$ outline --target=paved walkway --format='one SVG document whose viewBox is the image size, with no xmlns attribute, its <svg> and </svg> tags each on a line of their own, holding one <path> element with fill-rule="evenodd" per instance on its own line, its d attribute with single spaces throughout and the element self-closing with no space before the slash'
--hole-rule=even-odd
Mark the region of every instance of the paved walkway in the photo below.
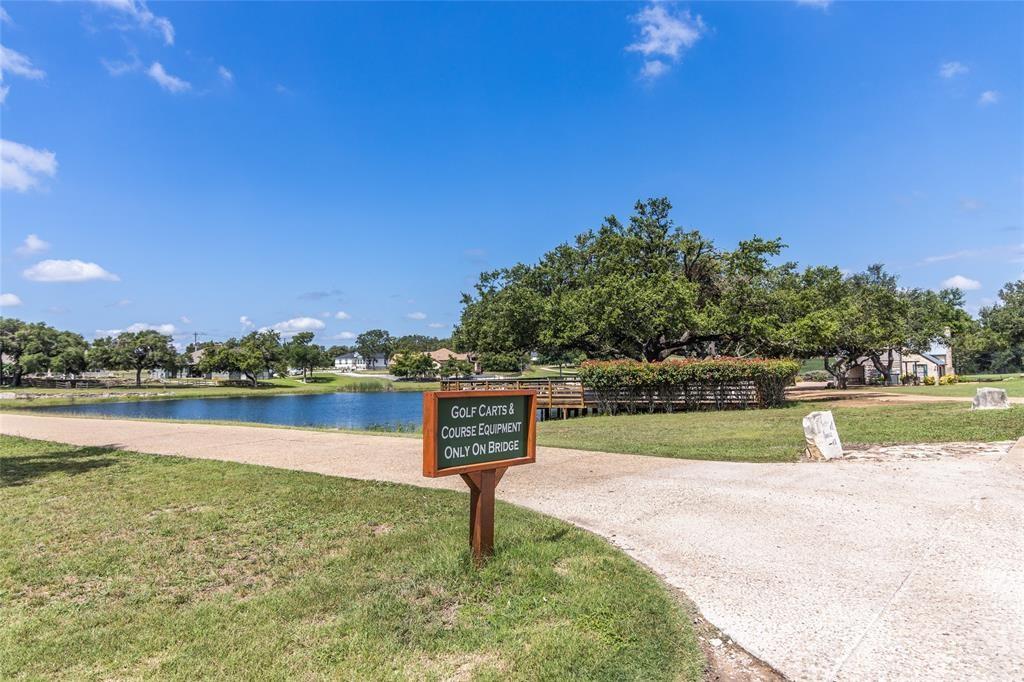
<svg viewBox="0 0 1024 682">
<path fill-rule="evenodd" d="M 847 461 L 838 463 L 748 464 L 691 461 L 539 448 L 537 465 L 511 469 L 500 485 L 498 497 L 569 521 L 606 537 L 689 595 L 709 620 L 746 649 L 793 679 L 821 680 L 912 679 L 1023 679 L 1024 667 L 1024 444 L 1006 452 L 1006 447 L 936 459 Z M 1 414 L 0 432 L 85 445 L 109 445 L 142 452 L 243 462 L 364 479 L 378 479 L 431 487 L 462 488 L 459 478 L 421 479 L 420 441 L 404 438 L 269 428 L 48 417 Z"/>
</svg>

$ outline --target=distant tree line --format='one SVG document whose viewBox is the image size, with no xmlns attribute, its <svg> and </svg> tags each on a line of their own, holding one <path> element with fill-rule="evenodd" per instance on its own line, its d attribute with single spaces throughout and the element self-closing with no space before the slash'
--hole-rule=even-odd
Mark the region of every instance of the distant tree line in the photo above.
<svg viewBox="0 0 1024 682">
<path fill-rule="evenodd" d="M 422 335 L 411 335 L 394 338 L 386 330 L 374 329 L 359 335 L 354 347 L 336 346 L 327 347 L 314 343 L 313 332 L 301 332 L 285 340 L 274 330 L 254 331 L 240 338 L 189 344 L 179 353 L 171 336 L 152 330 L 124 332 L 95 339 L 90 345 L 81 334 L 56 329 L 44 323 L 29 323 L 13 318 L 2 318 L 0 322 L 0 381 L 19 387 L 25 374 L 51 374 L 75 377 L 88 370 L 118 370 L 135 372 L 135 385 L 141 385 L 143 372 L 161 369 L 173 375 L 185 372 L 204 374 L 215 372 L 236 372 L 254 386 L 258 385 L 260 376 L 285 373 L 289 367 L 302 371 L 303 382 L 318 368 L 331 366 L 335 357 L 356 350 L 368 357 L 393 354 L 437 350 L 451 341 Z"/>
<path fill-rule="evenodd" d="M 1021 368 L 1024 284 L 1009 283 L 1000 294 L 1001 303 L 983 310 L 980 321 L 965 313 L 962 291 L 905 288 L 879 264 L 861 273 L 845 274 L 838 267 L 814 266 L 799 269 L 795 263 L 772 263 L 785 247 L 780 241 L 751 237 L 730 250 L 720 248 L 698 231 L 677 228 L 670 217 L 671 204 L 665 197 L 636 203 L 634 215 L 624 224 L 610 215 L 597 230 L 588 231 L 544 254 L 539 261 L 482 273 L 472 293 L 464 294 L 462 315 L 453 336 L 457 349 L 520 358 L 531 351 L 558 358 L 665 360 L 670 357 L 824 357 L 826 368 L 843 387 L 848 369 L 868 362 L 885 375 L 892 375 L 890 350 L 926 351 L 937 341 L 951 344 L 964 372 Z"/>
</svg>

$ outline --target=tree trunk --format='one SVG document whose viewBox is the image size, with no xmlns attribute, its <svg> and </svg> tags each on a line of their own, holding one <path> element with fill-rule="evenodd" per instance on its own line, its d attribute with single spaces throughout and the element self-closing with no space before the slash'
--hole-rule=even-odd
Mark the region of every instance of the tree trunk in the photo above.
<svg viewBox="0 0 1024 682">
<path fill-rule="evenodd" d="M 842 361 L 840 361 L 835 364 L 830 364 L 827 356 L 823 356 L 824 367 L 827 372 L 833 376 L 836 381 L 837 388 L 842 389 L 847 389 L 846 376 L 847 369 Z"/>
<path fill-rule="evenodd" d="M 142 368 L 140 367 L 136 367 L 136 383 L 135 381 L 136 388 L 140 388 L 141 386 L 141 376 Z"/>
<path fill-rule="evenodd" d="M 885 385 L 890 385 L 890 380 L 892 367 L 894 360 L 893 352 L 891 350 L 886 352 L 888 353 L 888 362 L 885 364 L 882 363 L 880 355 L 874 354 L 869 356 L 872 363 L 876 370 L 883 375 Z"/>
</svg>

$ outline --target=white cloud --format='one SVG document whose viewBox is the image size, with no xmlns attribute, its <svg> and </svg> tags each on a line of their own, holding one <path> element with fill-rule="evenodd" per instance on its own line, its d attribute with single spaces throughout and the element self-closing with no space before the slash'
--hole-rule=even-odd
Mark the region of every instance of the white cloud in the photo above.
<svg viewBox="0 0 1024 682">
<path fill-rule="evenodd" d="M 670 69 L 669 65 L 662 61 L 658 60 L 646 60 L 642 69 L 641 70 L 641 76 L 648 79 L 655 79 L 666 73 Z"/>
<path fill-rule="evenodd" d="M 352 332 L 348 331 L 343 331 L 331 337 L 332 339 L 337 340 L 351 340 L 356 338 L 356 334 Z"/>
<path fill-rule="evenodd" d="M 54 177 L 58 166 L 55 153 L 47 150 L 40 150 L 18 143 L 7 140 L 0 139 L 0 187 L 24 192 L 38 185 L 41 176 Z"/>
<path fill-rule="evenodd" d="M 0 307 L 9 307 L 18 306 L 22 304 L 21 298 L 12 293 L 0 293 Z"/>
<path fill-rule="evenodd" d="M 982 252 L 974 250 L 962 250 L 954 252 L 926 257 L 921 262 L 925 264 L 928 264 L 953 260 L 957 260 L 974 256 Z"/>
<path fill-rule="evenodd" d="M 667 62 L 658 58 L 663 57 L 674 62 L 679 60 L 683 53 L 694 45 L 706 31 L 706 26 L 700 15 L 693 15 L 687 10 L 674 15 L 664 4 L 650 4 L 630 19 L 640 25 L 641 37 L 635 42 L 626 47 L 627 51 L 639 52 L 646 58 L 641 75 L 649 79 L 653 79 L 666 73 L 670 68 Z"/>
<path fill-rule="evenodd" d="M 34 234 L 29 234 L 25 239 L 22 245 L 15 250 L 18 255 L 25 256 L 40 253 L 49 249 L 51 245 Z"/>
<path fill-rule="evenodd" d="M 234 79 L 233 73 L 223 65 L 219 65 L 218 68 L 218 74 L 224 83 L 232 83 Z"/>
<path fill-rule="evenodd" d="M 156 16 L 153 12 L 149 10 L 144 0 L 92 0 L 97 4 L 119 11 L 133 20 L 135 24 L 142 28 L 159 32 L 162 36 L 166 45 L 173 45 L 175 34 L 173 26 L 169 20 L 163 17 Z"/>
<path fill-rule="evenodd" d="M 192 320 L 187 316 L 183 315 L 179 317 L 180 322 L 184 324 L 192 324 Z"/>
<path fill-rule="evenodd" d="M 833 0 L 796 0 L 796 4 L 804 6 L 812 7 L 824 10 L 828 8 L 832 3 Z"/>
<path fill-rule="evenodd" d="M 945 79 L 951 79 L 961 75 L 965 75 L 969 72 L 969 68 L 965 65 L 958 61 L 949 61 L 941 64 L 939 70 L 939 75 Z"/>
<path fill-rule="evenodd" d="M 0 85 L 0 105 L 4 104 L 7 96 L 10 90 L 9 86 Z"/>
<path fill-rule="evenodd" d="M 123 329 L 95 330 L 96 336 L 116 336 L 122 333 L 135 333 L 143 331 L 156 331 L 162 334 L 168 335 L 172 335 L 176 333 L 176 329 L 175 325 L 169 323 L 161 324 L 153 324 L 141 322 L 136 322 Z"/>
<path fill-rule="evenodd" d="M 0 80 L 5 72 L 15 75 L 34 80 L 43 79 L 46 75 L 44 71 L 38 68 L 33 65 L 30 58 L 10 48 L 0 45 Z"/>
<path fill-rule="evenodd" d="M 427 325 L 429 328 L 436 329 L 440 329 L 445 327 L 447 326 L 443 323 L 438 322 L 434 322 Z"/>
<path fill-rule="evenodd" d="M 325 328 L 325 323 L 317 318 L 309 317 L 298 317 L 273 324 L 272 329 L 279 332 L 284 336 L 291 336 L 297 333 L 307 331 L 317 331 Z"/>
<path fill-rule="evenodd" d="M 143 64 L 139 59 L 137 55 L 133 55 L 132 61 L 123 61 L 109 60 L 101 58 L 101 63 L 111 76 L 121 76 L 128 73 L 139 71 L 143 68 Z"/>
<path fill-rule="evenodd" d="M 417 311 L 418 312 L 413 312 L 406 314 L 406 318 L 412 320 L 424 320 L 428 317 L 425 313 Z"/>
<path fill-rule="evenodd" d="M 920 262 L 925 265 L 948 261 L 983 258 L 990 259 L 1010 258 L 1008 262 L 1014 262 L 1020 255 L 1024 254 L 1024 245 L 1018 244 L 1007 244 L 998 246 L 975 249 L 965 249 L 926 257 Z"/>
<path fill-rule="evenodd" d="M 976 290 L 981 288 L 981 284 L 979 281 L 971 279 L 961 275 L 955 275 L 943 281 L 942 286 L 949 288 L 955 288 L 967 291 Z"/>
<path fill-rule="evenodd" d="M 14 23 L 10 16 L 3 7 L 0 7 L 0 23 L 5 23 L 11 25 Z"/>
<path fill-rule="evenodd" d="M 254 324 L 250 318 L 246 315 L 242 315 L 239 319 L 240 324 L 245 328 L 250 328 L 254 326 Z"/>
<path fill-rule="evenodd" d="M 978 101 L 978 106 L 989 106 L 998 103 L 1001 99 L 1001 93 L 994 90 L 987 90 L 980 95 Z"/>
<path fill-rule="evenodd" d="M 337 311 L 334 315 L 335 319 L 344 320 L 351 318 L 350 314 L 344 311 Z"/>
<path fill-rule="evenodd" d="M 42 261 L 24 270 L 23 274 L 26 279 L 39 282 L 81 282 L 97 280 L 119 281 L 119 277 L 95 263 L 75 259 L 69 260 L 51 260 Z"/>
<path fill-rule="evenodd" d="M 967 211 L 975 211 L 980 209 L 983 207 L 983 203 L 979 200 L 974 198 L 962 198 L 959 202 L 961 209 Z"/>
<path fill-rule="evenodd" d="M 146 73 L 163 88 L 168 91 L 175 94 L 187 91 L 191 89 L 191 84 L 182 79 L 167 73 L 163 66 L 158 62 L 153 62 Z"/>
<path fill-rule="evenodd" d="M 107 307 L 126 307 L 132 304 L 134 302 L 130 299 L 125 298 L 119 300 L 114 303 L 108 305 Z"/>
</svg>

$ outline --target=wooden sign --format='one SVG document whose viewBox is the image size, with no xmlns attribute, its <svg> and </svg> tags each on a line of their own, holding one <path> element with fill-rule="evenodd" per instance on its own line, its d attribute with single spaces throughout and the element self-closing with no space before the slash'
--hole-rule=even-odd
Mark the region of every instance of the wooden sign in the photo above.
<svg viewBox="0 0 1024 682">
<path fill-rule="evenodd" d="M 536 454 L 536 392 L 519 390 L 475 391 L 425 391 L 423 406 L 423 476 L 434 477 L 459 474 L 470 488 L 470 544 L 475 561 L 479 563 L 493 553 L 494 489 L 509 466 L 534 463 Z"/>
</svg>

